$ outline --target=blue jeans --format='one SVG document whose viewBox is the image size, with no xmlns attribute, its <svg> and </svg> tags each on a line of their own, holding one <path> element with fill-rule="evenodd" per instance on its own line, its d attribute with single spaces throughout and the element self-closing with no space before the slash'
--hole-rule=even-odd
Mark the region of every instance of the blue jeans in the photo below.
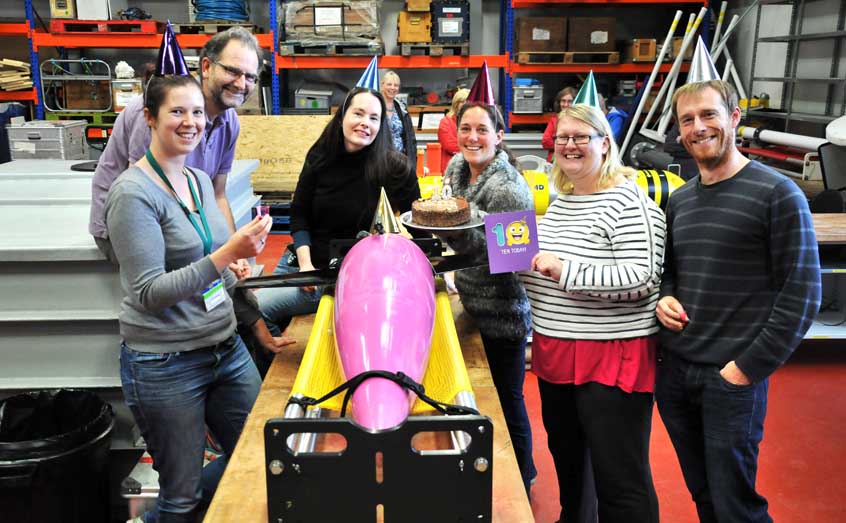
<svg viewBox="0 0 846 523">
<path fill-rule="evenodd" d="M 532 432 L 525 404 L 523 390 L 525 375 L 525 355 L 526 339 L 510 340 L 491 338 L 483 335 L 481 337 L 494 384 L 497 392 L 527 494 L 530 489 L 530 482 L 537 474 L 532 455 Z"/>
<path fill-rule="evenodd" d="M 695 364 L 664 353 L 659 359 L 655 396 L 659 412 L 676 451 L 687 487 L 695 502 L 700 521 L 706 523 L 769 523 L 773 521 L 768 512 L 768 502 L 755 490 L 759 444 L 763 437 L 763 429 L 766 412 L 768 379 L 746 386 L 738 386 L 727 382 L 719 374 L 720 366 Z"/>
<path fill-rule="evenodd" d="M 278 287 L 276 288 L 265 288 L 259 289 L 254 292 L 259 304 L 260 309 L 265 319 L 273 324 L 268 326 L 274 335 L 278 336 L 288 323 L 292 316 L 303 315 L 316 312 L 322 293 L 322 288 L 318 287 L 309 292 L 298 287 Z M 294 273 L 300 271 L 296 265 L 292 265 L 290 253 L 285 252 L 272 273 L 276 275 Z"/>
<path fill-rule="evenodd" d="M 194 522 L 201 501 L 210 501 L 228 459 L 234 449 L 261 385 L 258 373 L 242 340 L 234 335 L 225 341 L 213 346 L 189 351 L 160 354 L 137 352 L 122 343 L 120 360 L 122 386 L 125 399 L 144 438 L 159 476 L 159 495 L 155 509 L 144 516 L 147 523 Z M 224 451 L 221 457 L 203 467 L 207 425 Z"/>
</svg>

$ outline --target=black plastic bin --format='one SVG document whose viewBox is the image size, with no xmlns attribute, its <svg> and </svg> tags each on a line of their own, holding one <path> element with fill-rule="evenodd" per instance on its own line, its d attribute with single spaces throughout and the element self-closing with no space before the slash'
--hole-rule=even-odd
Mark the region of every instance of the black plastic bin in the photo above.
<svg viewBox="0 0 846 523">
<path fill-rule="evenodd" d="M 16 395 L 0 401 L 0 523 L 107 523 L 109 519 L 109 450 L 114 418 L 111 406 L 91 392 L 75 390 L 59 390 Z"/>
</svg>

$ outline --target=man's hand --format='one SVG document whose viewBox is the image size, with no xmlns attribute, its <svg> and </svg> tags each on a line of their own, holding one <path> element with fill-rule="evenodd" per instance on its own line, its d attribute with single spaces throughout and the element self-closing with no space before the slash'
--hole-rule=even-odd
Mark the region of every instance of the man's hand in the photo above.
<svg viewBox="0 0 846 523">
<path fill-rule="evenodd" d="M 752 382 L 736 364 L 734 360 L 732 360 L 725 365 L 720 371 L 720 375 L 728 382 L 737 386 L 741 386 L 750 385 Z"/>
<path fill-rule="evenodd" d="M 656 310 L 656 315 L 661 324 L 670 330 L 678 332 L 682 330 L 689 321 L 687 314 L 683 307 L 677 299 L 671 296 L 665 296 L 658 302 Z"/>
<path fill-rule="evenodd" d="M 264 349 L 274 353 L 279 353 L 286 346 L 291 345 L 296 343 L 296 339 L 284 335 L 277 337 L 272 336 L 263 319 L 259 319 L 250 327 L 257 341 Z"/>
<path fill-rule="evenodd" d="M 252 269 L 248 261 L 242 258 L 230 264 L 229 268 L 234 274 L 238 280 L 241 280 L 251 276 Z"/>
</svg>

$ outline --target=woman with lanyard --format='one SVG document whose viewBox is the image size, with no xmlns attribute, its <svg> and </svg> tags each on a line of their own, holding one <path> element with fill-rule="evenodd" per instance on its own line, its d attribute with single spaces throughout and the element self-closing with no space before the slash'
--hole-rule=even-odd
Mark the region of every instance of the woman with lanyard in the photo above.
<svg viewBox="0 0 846 523">
<path fill-rule="evenodd" d="M 147 154 L 121 174 L 109 192 L 106 205 L 106 223 L 119 265 L 123 295 L 119 319 L 122 342 L 120 357 L 121 379 L 125 399 L 140 429 L 159 476 L 160 491 L 155 509 L 145 515 L 145 522 L 194 522 L 202 501 L 209 501 L 258 393 L 261 380 L 242 340 L 237 336 L 233 302 L 228 293 L 237 280 L 227 267 L 235 260 L 252 257 L 262 250 L 272 222 L 269 217 L 257 218 L 230 235 L 228 225 L 215 202 L 213 188 L 209 176 L 184 167 L 185 156 L 197 145 L 205 128 L 204 99 L 198 82 L 190 76 L 155 76 L 147 87 L 144 112 L 153 137 Z M 203 468 L 207 425 L 223 449 L 223 455 Z"/>
<path fill-rule="evenodd" d="M 412 172 L 416 170 L 417 154 L 417 144 L 414 126 L 407 109 L 403 103 L 396 98 L 401 85 L 400 78 L 396 72 L 389 70 L 384 73 L 380 89 L 385 101 L 388 125 L 395 150 L 407 156 L 412 166 Z"/>
</svg>

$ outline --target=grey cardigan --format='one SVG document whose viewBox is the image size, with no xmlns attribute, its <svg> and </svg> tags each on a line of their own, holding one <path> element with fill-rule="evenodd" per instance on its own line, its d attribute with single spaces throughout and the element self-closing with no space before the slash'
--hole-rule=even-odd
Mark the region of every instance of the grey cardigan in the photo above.
<svg viewBox="0 0 846 523">
<path fill-rule="evenodd" d="M 463 306 L 474 319 L 481 333 L 491 338 L 515 340 L 525 337 L 531 329 L 530 308 L 525 291 L 517 275 L 513 273 L 492 274 L 485 268 L 456 271 L 455 280 Z M 475 184 L 469 185 L 470 173 L 469 166 L 461 154 L 454 156 L 446 168 L 444 179 L 449 181 L 454 196 L 461 196 L 468 200 L 472 208 L 491 213 L 497 213 L 534 209 L 533 200 L 528 184 L 516 168 L 509 163 L 507 153 L 500 151 L 478 177 Z M 450 246 L 459 254 L 476 254 L 479 259 L 486 259 L 487 249 L 484 228 L 473 228 L 447 239 Z"/>
</svg>

